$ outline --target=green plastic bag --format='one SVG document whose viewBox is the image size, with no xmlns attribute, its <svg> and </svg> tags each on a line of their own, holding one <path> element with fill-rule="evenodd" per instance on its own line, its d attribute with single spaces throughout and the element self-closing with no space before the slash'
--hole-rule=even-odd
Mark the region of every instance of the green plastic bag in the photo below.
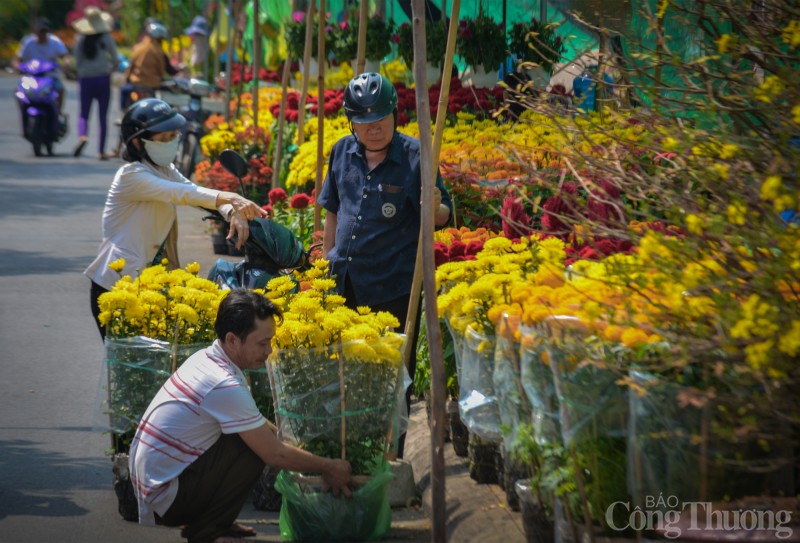
<svg viewBox="0 0 800 543">
<path fill-rule="evenodd" d="M 288 472 L 281 471 L 274 486 L 282 495 L 282 504 L 280 512 L 279 523 L 282 539 L 288 541 L 373 541 L 382 539 L 389 530 L 391 523 L 391 510 L 387 493 L 387 483 L 394 476 L 386 463 L 369 481 L 353 492 L 352 498 L 335 497 L 330 493 L 304 491 Z"/>
</svg>

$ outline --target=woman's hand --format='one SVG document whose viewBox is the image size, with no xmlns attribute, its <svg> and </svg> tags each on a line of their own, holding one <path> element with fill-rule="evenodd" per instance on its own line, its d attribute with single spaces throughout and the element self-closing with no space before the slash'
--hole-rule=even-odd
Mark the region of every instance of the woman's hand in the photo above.
<svg viewBox="0 0 800 543">
<path fill-rule="evenodd" d="M 232 196 L 229 201 L 233 208 L 235 213 L 247 221 L 252 220 L 257 217 L 266 218 L 268 213 L 257 204 L 245 198 L 234 193 L 228 193 Z"/>
<path fill-rule="evenodd" d="M 217 208 L 226 204 L 230 204 L 233 209 L 233 213 L 230 217 L 230 227 L 227 239 L 232 240 L 235 234 L 237 237 L 236 248 L 240 249 L 249 237 L 249 230 L 248 221 L 252 220 L 258 217 L 263 218 L 267 217 L 268 213 L 257 204 L 235 193 L 226 191 L 221 191 L 217 196 L 216 204 Z"/>
<path fill-rule="evenodd" d="M 244 220 L 238 214 L 234 214 L 231 218 L 229 232 L 226 239 L 232 241 L 236 235 L 236 243 L 235 245 L 236 249 L 241 249 L 249 237 L 249 226 L 248 221 Z"/>
</svg>

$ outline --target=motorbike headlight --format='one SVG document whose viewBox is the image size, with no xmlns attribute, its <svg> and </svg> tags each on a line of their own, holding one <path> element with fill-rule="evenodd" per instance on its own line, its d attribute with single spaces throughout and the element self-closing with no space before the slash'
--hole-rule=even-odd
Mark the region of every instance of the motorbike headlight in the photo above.
<svg viewBox="0 0 800 543">
<path fill-rule="evenodd" d="M 211 94 L 212 90 L 212 85 L 207 82 L 203 80 L 197 79 L 191 79 L 189 82 L 188 89 L 189 93 L 193 95 L 205 97 Z"/>
</svg>

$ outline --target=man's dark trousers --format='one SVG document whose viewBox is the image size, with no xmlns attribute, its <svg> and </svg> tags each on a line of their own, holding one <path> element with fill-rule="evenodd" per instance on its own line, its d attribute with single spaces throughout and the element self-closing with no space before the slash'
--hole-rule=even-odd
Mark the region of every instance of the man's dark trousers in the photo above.
<svg viewBox="0 0 800 543">
<path fill-rule="evenodd" d="M 183 471 L 179 477 L 178 493 L 173 503 L 163 517 L 156 516 L 157 523 L 169 526 L 187 525 L 183 532 L 189 543 L 209 543 L 226 533 L 235 521 L 265 466 L 264 462 L 247 446 L 238 434 L 223 434 L 217 442 Z"/>
</svg>

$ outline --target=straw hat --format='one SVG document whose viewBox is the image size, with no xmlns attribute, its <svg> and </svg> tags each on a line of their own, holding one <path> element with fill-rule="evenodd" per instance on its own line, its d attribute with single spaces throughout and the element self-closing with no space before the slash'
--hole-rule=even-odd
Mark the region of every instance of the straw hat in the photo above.
<svg viewBox="0 0 800 543">
<path fill-rule="evenodd" d="M 95 6 L 87 6 L 84 10 L 84 17 L 74 22 L 72 26 L 78 32 L 85 35 L 91 35 L 112 32 L 114 23 L 113 17 L 108 13 Z"/>
</svg>

